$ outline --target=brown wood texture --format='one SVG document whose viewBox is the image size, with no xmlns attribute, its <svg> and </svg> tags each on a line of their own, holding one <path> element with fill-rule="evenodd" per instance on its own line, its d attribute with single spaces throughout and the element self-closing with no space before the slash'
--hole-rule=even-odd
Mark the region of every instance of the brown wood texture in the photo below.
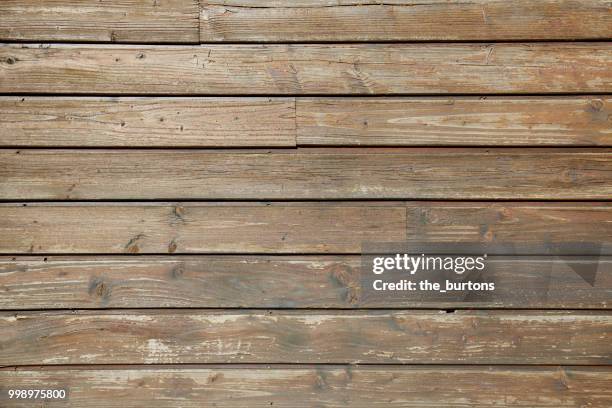
<svg viewBox="0 0 612 408">
<path fill-rule="evenodd" d="M 403 149 L 314 149 L 264 151 L 182 150 L 0 150 L 0 198 L 14 200 L 43 199 L 55 200 L 106 199 L 207 199 L 221 200 L 312 199 L 323 200 L 346 199 L 452 199 L 490 200 L 494 199 L 583 200 L 609 199 L 612 194 L 612 149 L 575 150 L 511 149 L 504 150 L 407 148 Z"/>
<path fill-rule="evenodd" d="M 612 203 L 457 203 L 421 202 L 413 203 L 385 202 L 381 203 L 221 203 L 62 203 L 0 204 L 0 250 L 6 254 L 46 253 L 50 254 L 193 253 L 361 253 L 363 243 L 406 242 L 414 243 L 443 242 L 520 243 L 536 247 L 568 243 L 607 243 L 612 235 Z"/>
<path fill-rule="evenodd" d="M 402 205 L 318 204 L 290 205 L 257 203 L 233 204 L 116 204 L 93 203 L 80 205 L 60 204 L 45 205 L 29 204 L 25 207 L 20 205 L 0 204 L 0 213 L 3 220 L 0 247 L 6 253 L 28 252 L 49 253 L 190 253 L 206 252 L 232 253 L 360 253 L 362 241 L 376 240 L 380 237 L 390 241 L 403 241 L 406 237 L 406 213 Z"/>
<path fill-rule="evenodd" d="M 607 97 L 591 96 L 587 97 L 523 97 L 381 98 L 113 98 L 83 97 L 0 97 L 0 146 L 12 147 L 287 147 L 300 146 L 332 145 L 343 146 L 408 146 L 413 145 L 448 146 L 452 145 L 499 146 L 612 146 L 610 123 L 612 100 Z"/>
<path fill-rule="evenodd" d="M 521 145 L 530 146 L 561 145 L 587 146 L 591 145 L 612 146 L 612 98 L 593 96 L 589 97 L 560 97 L 539 98 L 535 97 L 427 98 L 298 98 L 296 102 L 297 124 L 297 140 L 299 145 L 338 145 L 347 146 L 358 145 L 381 146 L 434 145 L 489 145 L 502 146 Z"/>
<path fill-rule="evenodd" d="M 7 41 L 17 40 L 40 41 L 64 41 L 137 42 L 178 43 L 182 42 L 195 43 L 199 42 L 199 8 L 196 0 L 156 0 L 152 1 L 134 0 L 3 0 L 0 4 L 0 40 Z"/>
<path fill-rule="evenodd" d="M 453 313 L 442 311 L 332 311 L 166 310 L 127 311 L 9 312 L 0 313 L 0 365 L 79 364 L 278 363 L 339 363 L 450 364 L 576 364 L 607 365 L 611 363 L 612 316 L 606 312 L 594 312 L 458 310 Z"/>
<path fill-rule="evenodd" d="M 44 45 L 4 44 L 0 46 L 0 93 L 144 94 L 223 94 L 227 95 L 286 94 L 429 94 L 461 93 L 465 94 L 550 93 L 612 93 L 612 43 L 583 43 L 420 44 L 343 44 L 160 46 L 130 45 Z"/>
<path fill-rule="evenodd" d="M 49 309 L 198 307 L 203 308 L 429 308 L 495 307 L 546 308 L 571 309 L 612 307 L 612 257 L 569 257 L 562 259 L 547 257 L 516 257 L 488 256 L 485 280 L 496 282 L 495 294 L 488 299 L 454 300 L 448 296 L 429 293 L 421 297 L 408 294 L 393 296 L 388 293 L 370 297 L 363 276 L 370 271 L 361 268 L 360 256 L 171 256 L 111 257 L 75 256 L 67 257 L 21 257 L 0 257 L 0 309 Z M 571 268 L 576 265 L 589 265 L 597 271 L 595 283 L 592 287 Z"/>
<path fill-rule="evenodd" d="M 606 0 L 584 0 L 578 1 L 556 0 L 518 0 L 511 1 L 489 0 L 449 1 L 441 0 L 393 0 L 389 1 L 369 0 L 309 0 L 291 1 L 261 0 L 200 0 L 201 5 L 200 38 L 202 42 L 221 41 L 281 42 L 286 41 L 403 41 L 454 40 L 495 40 L 612 39 L 612 6 Z"/>
<path fill-rule="evenodd" d="M 295 101 L 291 98 L 96 98 L 0 97 L 0 146 L 56 146 L 130 147 L 295 147 Z"/>
<path fill-rule="evenodd" d="M 408 243 L 437 242 L 469 242 L 526 244 L 538 250 L 560 243 L 576 243 L 603 244 L 602 251 L 610 251 L 604 247 L 611 242 L 612 232 L 611 212 L 612 206 L 611 202 L 591 203 L 464 203 L 419 202 L 407 206 Z"/>
<path fill-rule="evenodd" d="M 393 408 L 436 406 L 463 408 L 471 406 L 508 408 L 517 406 L 544 407 L 577 407 L 608 408 L 612 403 L 612 392 L 609 385 L 612 380 L 612 370 L 608 367 L 549 367 L 441 366 L 431 367 L 409 366 L 402 367 L 384 366 L 330 366 L 264 367 L 260 366 L 218 367 L 191 366 L 179 368 L 175 366 L 167 368 L 153 367 L 125 367 L 109 369 L 95 367 L 81 367 L 73 369 L 63 367 L 40 369 L 33 368 L 0 370 L 0 383 L 13 384 L 20 389 L 69 388 L 69 402 L 47 402 L 44 406 L 55 407 L 72 406 L 133 408 L 180 406 L 186 408 L 215 407 L 275 407 L 298 408 L 323 407 L 336 408 L 349 406 L 363 408 L 382 406 Z M 4 408 L 31 407 L 31 401 L 2 400 Z"/>
</svg>

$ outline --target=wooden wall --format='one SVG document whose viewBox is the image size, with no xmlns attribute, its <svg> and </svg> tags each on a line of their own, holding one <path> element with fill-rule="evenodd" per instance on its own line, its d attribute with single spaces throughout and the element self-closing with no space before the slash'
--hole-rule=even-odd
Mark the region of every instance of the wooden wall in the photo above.
<svg viewBox="0 0 612 408">
<path fill-rule="evenodd" d="M 612 253 L 606 245 L 612 240 L 612 3 L 607 0 L 389 0 L 1 0 L 0 9 L 0 407 L 100 407 L 612 407 Z M 537 254 L 520 258 L 493 255 L 500 297 L 453 302 L 440 298 L 423 302 L 410 297 L 368 298 L 364 294 L 360 257 L 364 241 L 513 243 L 541 248 L 578 243 L 601 245 L 599 254 L 572 252 L 561 258 Z M 19 401 L 7 399 L 7 389 L 69 389 L 68 401 Z M 542 299 L 524 295 L 550 273 L 557 284 Z M 575 273 L 572 265 L 596 265 L 597 277 L 592 287 Z"/>
</svg>

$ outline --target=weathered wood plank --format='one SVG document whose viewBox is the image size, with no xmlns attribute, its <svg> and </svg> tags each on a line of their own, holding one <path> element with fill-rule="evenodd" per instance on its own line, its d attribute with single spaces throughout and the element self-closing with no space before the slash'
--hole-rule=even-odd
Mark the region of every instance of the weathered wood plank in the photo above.
<svg viewBox="0 0 612 408">
<path fill-rule="evenodd" d="M 258 147 L 295 146 L 295 101 L 290 98 L 88 98 L 0 97 L 0 146 L 38 146 L 147 147 Z"/>
<path fill-rule="evenodd" d="M 609 385 L 612 380 L 612 370 L 608 367 L 497 367 L 441 366 L 431 367 L 409 366 L 284 366 L 269 368 L 260 366 L 222 367 L 191 366 L 163 368 L 124 367 L 111 369 L 86 367 L 70 368 L 59 367 L 0 370 L 0 382 L 21 389 L 69 389 L 69 402 L 47 402 L 48 406 L 122 407 L 128 408 L 180 406 L 186 408 L 217 407 L 266 407 L 309 408 L 314 406 L 370 408 L 376 406 L 395 408 L 434 406 L 461 408 L 469 406 L 510 408 L 520 405 L 535 407 L 569 407 L 586 406 L 596 408 L 606 408 L 612 405 L 612 392 Z M 2 401 L 5 407 L 31 407 L 32 401 Z"/>
<path fill-rule="evenodd" d="M 79 364 L 278 363 L 322 363 L 477 364 L 577 364 L 610 365 L 611 359 L 612 316 L 607 312 L 481 311 L 459 310 L 453 313 L 442 311 L 279 311 L 217 310 L 213 311 L 154 310 L 146 311 L 0 312 L 0 365 Z"/>
<path fill-rule="evenodd" d="M 397 98 L 389 99 L 297 98 L 297 121 L 299 145 L 601 145 L 612 145 L 612 133 L 608 130 L 611 99 L 604 97 L 584 98 L 453 98 L 449 99 Z M 195 146 L 294 146 L 296 129 L 294 98 L 89 98 L 1 97 L 0 102 L 0 143 L 5 146 Z"/>
<path fill-rule="evenodd" d="M 367 145 L 374 146 L 397 145 L 538 145 L 611 146 L 612 140 L 608 118 L 612 113 L 609 107 L 612 102 L 608 97 L 543 98 L 364 98 L 296 98 L 249 98 L 176 98 L 0 97 L 0 145 L 7 146 L 178 147 L 255 147 L 296 146 L 295 102 L 297 105 L 297 135 L 299 145 Z"/>
<path fill-rule="evenodd" d="M 562 145 L 587 146 L 591 145 L 612 146 L 612 135 L 610 120 L 612 116 L 612 99 L 607 97 L 537 98 L 514 97 L 504 98 L 479 98 L 298 98 L 296 104 L 298 145 L 362 145 L 379 146 L 426 145 L 487 145 L 498 146 L 525 145 L 529 146 Z"/>
<path fill-rule="evenodd" d="M 418 1 L 408 0 L 395 0 L 382 2 L 377 0 L 307 0 L 284 2 L 273 0 L 201 0 L 201 41 L 278 41 L 389 41 L 466 40 L 593 39 L 608 39 L 612 37 L 612 9 L 609 2 L 602 0 L 567 1 L 563 0 L 516 0 L 512 1 L 482 0 L 455 1 L 435 0 Z"/>
<path fill-rule="evenodd" d="M 511 149 L 502 150 L 413 148 L 395 149 L 313 149 L 262 151 L 182 150 L 20 150 L 0 149 L 0 198 L 15 200 L 45 199 L 58 200 L 101 199 L 215 199 L 264 199 L 470 199 L 474 200 L 511 199 L 571 200 L 608 199 L 612 196 L 612 149 L 575 150 Z"/>
<path fill-rule="evenodd" d="M 0 251 L 5 254 L 50 253 L 58 254 L 95 253 L 311 253 L 361 253 L 363 242 L 452 242 L 515 243 L 544 245 L 582 242 L 593 244 L 608 242 L 612 233 L 612 203 L 429 203 L 425 202 L 409 203 L 386 202 L 382 203 L 233 203 L 122 204 L 100 203 L 0 204 Z"/>
<path fill-rule="evenodd" d="M 479 44 L 384 44 L 236 45 L 172 46 L 112 45 L 40 45 L 0 44 L 0 92 L 4 93 L 189 94 L 252 94 L 435 94 L 458 93 L 465 94 L 494 93 L 595 93 L 612 92 L 612 43 L 593 43 Z"/>
<path fill-rule="evenodd" d="M 3 221 L 0 225 L 0 251 L 7 253 L 195 253 L 203 252 L 240 253 L 360 253 L 362 242 L 376 240 L 380 237 L 390 241 L 402 241 L 406 239 L 405 209 L 401 204 L 393 206 L 382 204 L 366 205 L 340 204 L 268 205 L 261 203 L 207 205 L 186 203 L 173 205 L 163 204 L 90 204 L 71 205 L 58 204 L 46 205 L 30 204 L 26 206 L 5 204 L 0 205 L 0 216 Z"/>
<path fill-rule="evenodd" d="M 99 0 L 3 0 L 0 4 L 0 40 L 5 41 L 19 40 L 38 41 L 81 41 L 180 43 L 197 43 L 199 39 L 199 11 L 197 1 L 189 0 L 157 0 L 153 1 L 131 0 L 108 0 L 103 2 Z"/>
<path fill-rule="evenodd" d="M 536 251 L 561 243 L 581 243 L 602 245 L 602 253 L 610 254 L 608 247 L 612 233 L 612 203 L 607 202 L 589 204 L 585 203 L 550 204 L 536 203 L 463 203 L 421 202 L 407 207 L 408 243 L 441 242 L 513 243 L 531 245 Z"/>
<path fill-rule="evenodd" d="M 269 308 L 413 308 L 502 307 L 578 309 L 612 307 L 612 257 L 572 257 L 561 260 L 548 257 L 505 257 L 489 256 L 484 281 L 496 283 L 495 293 L 488 299 L 470 299 L 450 301 L 447 296 L 428 293 L 419 298 L 407 294 L 397 297 L 386 294 L 377 297 L 365 296 L 366 288 L 361 276 L 371 272 L 361 269 L 359 256 L 301 256 L 297 257 L 225 256 L 145 256 L 136 258 L 79 256 L 66 257 L 0 257 L 0 310 L 31 309 L 140 308 L 184 307 Z M 574 264 L 591 265 L 599 271 L 593 288 L 570 268 Z"/>
</svg>

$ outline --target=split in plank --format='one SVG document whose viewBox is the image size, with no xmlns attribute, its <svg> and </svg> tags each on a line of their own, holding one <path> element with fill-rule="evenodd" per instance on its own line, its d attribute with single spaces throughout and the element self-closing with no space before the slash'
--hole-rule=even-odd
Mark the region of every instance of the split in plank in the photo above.
<svg viewBox="0 0 612 408">
<path fill-rule="evenodd" d="M 42 45 L 0 44 L 0 93 L 147 94 L 241 95 L 282 94 L 432 94 L 583 93 L 612 93 L 612 43 L 590 43 L 413 44 L 312 44 L 165 46 L 119 45 Z"/>
<path fill-rule="evenodd" d="M 196 0 L 157 0 L 153 1 L 133 0 L 51 0 L 1 0 L 0 5 L 0 40 L 5 41 L 21 40 L 28 41 L 130 42 L 177 43 L 197 43 L 199 39 L 199 8 Z"/>
<path fill-rule="evenodd" d="M 0 383 L 9 384 L 17 389 L 69 389 L 69 402 L 71 406 L 85 406 L 93 408 L 121 407 L 128 408 L 180 406 L 184 408 L 218 407 L 237 408 L 257 408 L 282 407 L 286 408 L 339 407 L 371 408 L 378 405 L 393 408 L 436 406 L 459 408 L 470 406 L 508 408 L 517 406 L 517 402 L 525 406 L 558 408 L 576 406 L 578 401 L 584 406 L 603 408 L 612 406 L 612 369 L 607 367 L 451 366 L 281 366 L 269 367 L 242 365 L 240 366 L 138 367 L 55 367 L 0 369 Z M 6 408 L 31 407 L 31 402 L 22 400 L 3 400 Z M 59 401 L 52 403 L 62 407 L 65 402 Z"/>
<path fill-rule="evenodd" d="M 612 38 L 612 6 L 606 0 L 583 0 L 577 1 L 555 0 L 515 0 L 511 1 L 489 0 L 450 1 L 440 0 L 393 0 L 389 1 L 371 0 L 305 0 L 280 2 L 276 0 L 201 0 L 200 38 L 202 42 L 227 41 L 268 42 L 345 41 L 383 41 L 512 40 L 599 39 Z"/>
<path fill-rule="evenodd" d="M 450 98 L 296 98 L 297 145 L 390 146 L 429 145 L 550 146 L 554 145 L 583 146 L 595 145 L 612 147 L 612 132 L 610 119 L 612 115 L 612 99 L 605 97 L 536 97 L 472 98 L 468 97 Z"/>
<path fill-rule="evenodd" d="M 305 148 L 301 149 L 264 151 L 184 150 L 0 150 L 0 198 L 6 200 L 22 200 L 43 199 L 51 200 L 148 199 L 176 200 L 284 200 L 397 199 L 514 200 L 605 200 L 612 196 L 612 149 L 522 149 L 416 148 L 389 149 L 379 148 L 346 149 L 340 148 Z"/>
<path fill-rule="evenodd" d="M 198 310 L 98 311 L 62 312 L 0 312 L 0 365 L 94 364 L 279 363 L 299 363 L 488 364 L 530 364 L 611 365 L 612 316 L 608 312 L 487 310 L 480 311 L 458 310 L 453 313 L 442 311 L 300 311 Z"/>
<path fill-rule="evenodd" d="M 0 97 L 0 145 L 65 147 L 69 146 L 112 147 L 295 147 L 295 103 L 293 98 L 96 98 Z"/>
<path fill-rule="evenodd" d="M 535 247 L 569 243 L 607 244 L 612 234 L 612 203 L 532 203 L 356 202 L 352 203 L 132 203 L 60 203 L 0 204 L 0 250 L 6 254 L 60 254 L 185 253 L 263 253 L 274 254 L 361 253 L 363 243 L 373 242 L 410 243 L 468 242 L 529 244 Z M 612 255 L 604 245 L 601 254 Z M 573 255 L 590 255 L 590 253 L 573 253 Z"/>
<path fill-rule="evenodd" d="M 201 308 L 451 308 L 473 307 L 502 308 L 514 307 L 571 309 L 612 307 L 612 257 L 575 257 L 559 259 L 551 257 L 488 257 L 483 281 L 496 283 L 495 293 L 489 297 L 449 301 L 449 297 L 429 292 L 420 297 L 406 293 L 394 296 L 386 292 L 376 297 L 366 295 L 372 290 L 365 287 L 364 276 L 372 271 L 362 270 L 359 256 L 183 256 L 97 257 L 89 256 L 49 257 L 0 257 L 0 309 L 62 309 L 196 307 Z M 597 274 L 592 287 L 574 271 L 573 267 L 594 268 Z"/>
</svg>

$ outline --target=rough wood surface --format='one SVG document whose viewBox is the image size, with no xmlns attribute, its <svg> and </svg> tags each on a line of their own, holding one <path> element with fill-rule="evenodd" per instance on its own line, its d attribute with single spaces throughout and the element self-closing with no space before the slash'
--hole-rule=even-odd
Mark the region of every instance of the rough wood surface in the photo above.
<svg viewBox="0 0 612 408">
<path fill-rule="evenodd" d="M 379 146 L 439 145 L 544 146 L 612 146 L 610 123 L 612 100 L 607 97 L 592 96 L 588 97 L 420 98 L 123 98 L 61 97 L 0 97 L 0 146 L 101 147 L 271 147 L 293 146 L 298 145 Z"/>
<path fill-rule="evenodd" d="M 295 101 L 291 98 L 90 98 L 0 97 L 0 146 L 34 146 L 149 147 L 264 147 L 295 146 Z"/>
<path fill-rule="evenodd" d="M 45 199 L 55 200 L 106 199 L 161 199 L 170 200 L 193 199 L 239 199 L 243 200 L 290 199 L 470 199 L 475 200 L 510 199 L 573 200 L 609 199 L 612 195 L 612 149 L 573 150 L 513 149 L 504 150 L 407 148 L 403 149 L 315 149 L 261 151 L 185 150 L 0 150 L 0 198 L 14 200 Z"/>
<path fill-rule="evenodd" d="M 412 203 L 386 202 L 382 203 L 182 203 L 121 204 L 103 203 L 0 204 L 0 249 L 4 254 L 51 253 L 59 254 L 96 253 L 315 253 L 361 253 L 363 243 L 372 242 L 453 242 L 522 243 L 537 247 L 568 243 L 602 244 L 608 242 L 612 233 L 612 203 L 432 203 L 424 202 Z"/>
<path fill-rule="evenodd" d="M 298 98 L 296 102 L 298 145 L 362 145 L 379 146 L 426 145 L 489 145 L 504 146 L 517 145 L 538 146 L 543 145 L 612 146 L 612 98 L 596 97 L 549 98 L 521 97 L 497 98 L 349 98 Z"/>
<path fill-rule="evenodd" d="M 527 244 L 537 252 L 560 243 L 573 243 L 602 244 L 602 253 L 611 254 L 609 246 L 612 235 L 612 202 L 588 203 L 466 203 L 419 202 L 407 206 L 408 241 L 412 243 L 434 242 L 467 242 Z"/>
<path fill-rule="evenodd" d="M 495 293 L 486 299 L 478 298 L 452 301 L 449 296 L 427 293 L 420 297 L 408 294 L 393 297 L 387 293 L 373 297 L 362 277 L 371 271 L 362 268 L 359 256 L 173 256 L 109 257 L 75 256 L 67 257 L 0 257 L 0 309 L 157 308 L 167 307 L 234 308 L 443 308 L 476 307 L 566 308 L 571 309 L 612 307 L 612 257 L 575 257 L 560 259 L 549 257 L 488 257 L 484 281 L 496 283 Z M 597 271 L 595 283 L 592 287 L 571 268 L 576 265 L 589 265 Z"/>
<path fill-rule="evenodd" d="M 78 41 L 178 43 L 182 42 L 197 43 L 199 39 L 199 13 L 197 0 L 157 0 L 151 1 L 131 0 L 3 0 L 0 3 L 0 40 L 5 41 L 17 40 L 40 41 Z"/>
<path fill-rule="evenodd" d="M 361 408 L 384 407 L 397 408 L 435 406 L 462 408 L 471 406 L 508 408 L 520 405 L 532 407 L 577 407 L 608 408 L 612 403 L 612 370 L 608 367 L 548 367 L 442 366 L 430 367 L 408 366 L 286 366 L 264 367 L 260 366 L 220 367 L 189 366 L 185 367 L 124 367 L 109 369 L 95 367 L 80 367 L 73 369 L 64 367 L 41 369 L 32 368 L 0 370 L 0 383 L 9 384 L 21 389 L 69 388 L 69 402 L 45 402 L 47 407 L 84 406 L 95 408 L 121 407 L 130 408 L 179 406 L 186 408 L 217 407 L 238 408 L 267 407 L 303 408 L 320 407 L 337 408 L 349 406 Z M 4 408 L 31 407 L 32 402 L 2 400 Z"/>
<path fill-rule="evenodd" d="M 248 45 L 165 46 L 126 45 L 42 45 L 4 44 L 0 46 L 0 93 L 146 94 L 239 94 L 436 94 L 457 93 L 470 94 L 493 93 L 612 93 L 612 43 L 591 43 L 471 44 L 368 44 Z"/>
<path fill-rule="evenodd" d="M 382 239 L 401 242 L 406 238 L 404 206 L 345 204 L 268 205 L 264 203 L 228 204 L 117 204 L 92 203 L 72 205 L 57 204 L 47 205 L 28 204 L 26 208 L 20 205 L 0 204 L 0 216 L 3 220 L 0 236 L 0 250 L 6 253 L 30 252 L 39 253 L 177 253 L 218 252 L 227 253 L 328 253 L 361 252 L 361 242 Z"/>
<path fill-rule="evenodd" d="M 389 1 L 371 0 L 311 0 L 289 1 L 265 0 L 201 0 L 201 41 L 249 41 L 256 42 L 277 41 L 402 41 L 453 40 L 495 40 L 608 39 L 612 37 L 612 6 L 606 0 L 585 0 L 577 1 L 555 0 L 515 0 L 511 1 L 489 0 L 450 1 L 440 0 L 393 0 Z"/>
<path fill-rule="evenodd" d="M 20 312 L 0 312 L 0 365 L 79 364 L 276 363 L 306 363 L 487 364 L 576 364 L 611 365 L 612 316 L 606 312 L 514 311 L 478 311 L 460 310 L 450 313 L 443 311 L 275 311 L 224 310 L 204 311 L 166 310 L 125 311 Z"/>
</svg>

